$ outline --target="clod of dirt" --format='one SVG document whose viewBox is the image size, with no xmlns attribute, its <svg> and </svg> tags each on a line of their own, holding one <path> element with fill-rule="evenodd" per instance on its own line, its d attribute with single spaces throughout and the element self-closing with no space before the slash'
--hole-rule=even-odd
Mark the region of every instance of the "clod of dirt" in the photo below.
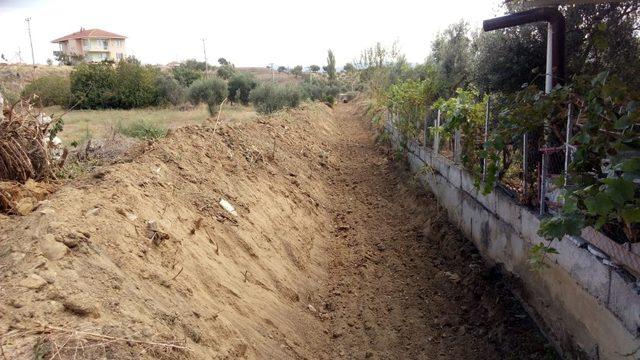
<svg viewBox="0 0 640 360">
<path fill-rule="evenodd" d="M 153 244 L 157 246 L 158 246 L 165 240 L 169 239 L 170 237 L 168 234 L 160 230 L 158 225 L 155 221 L 151 220 L 147 222 L 147 237 L 152 240 Z"/>
<path fill-rule="evenodd" d="M 20 280 L 20 285 L 27 288 L 37 290 L 35 289 L 39 289 L 43 287 L 47 284 L 47 281 L 40 276 L 36 274 L 31 274 L 26 278 L 21 281 Z"/>
<path fill-rule="evenodd" d="M 458 274 L 446 271 L 442 274 L 449 278 L 452 282 L 457 283 L 461 280 L 460 276 Z"/>
<path fill-rule="evenodd" d="M 23 184 L 16 182 L 0 182 L 0 211 L 12 214 L 25 215 L 29 214 L 38 204 L 38 202 L 43 200 L 56 189 L 56 185 L 38 182 L 30 179 Z"/>
<path fill-rule="evenodd" d="M 61 240 L 63 244 L 70 248 L 74 248 L 78 246 L 81 241 L 86 241 L 88 238 L 83 234 L 79 232 L 72 232 L 67 235 L 67 236 L 62 238 L 62 240 Z"/>
<path fill-rule="evenodd" d="M 87 299 L 77 297 L 75 298 L 69 298 L 65 299 L 62 303 L 65 310 L 69 312 L 78 316 L 90 316 L 95 318 L 99 317 L 98 309 L 96 305 L 89 303 Z"/>
<path fill-rule="evenodd" d="M 379 251 L 384 251 L 386 250 L 386 246 L 382 243 L 378 243 L 376 246 Z"/>
<path fill-rule="evenodd" d="M 46 234 L 40 242 L 39 247 L 43 254 L 48 260 L 53 261 L 62 259 L 66 255 L 68 251 L 68 247 L 61 243 L 56 241 L 54 234 Z"/>
<path fill-rule="evenodd" d="M 116 207 L 116 212 L 125 217 L 130 221 L 134 221 L 137 219 L 137 215 L 136 215 L 133 213 L 120 207 L 118 207 L 117 209 Z"/>
</svg>

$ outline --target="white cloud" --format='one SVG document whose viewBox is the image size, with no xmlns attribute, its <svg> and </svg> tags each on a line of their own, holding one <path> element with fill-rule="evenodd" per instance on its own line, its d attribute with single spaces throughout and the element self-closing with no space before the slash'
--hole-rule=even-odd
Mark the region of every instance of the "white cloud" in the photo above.
<svg viewBox="0 0 640 360">
<path fill-rule="evenodd" d="M 464 18 L 477 28 L 482 20 L 496 15 L 499 0 L 396 1 L 347 1 L 329 0 L 312 2 L 289 0 L 261 1 L 254 0 L 218 1 L 181 0 L 177 1 L 148 1 L 114 0 L 109 1 L 67 0 L 31 1 L 21 5 L 14 1 L 0 0 L 0 52 L 14 61 L 19 48 L 26 63 L 31 61 L 25 18 L 31 16 L 33 40 L 36 62 L 43 64 L 56 48 L 51 40 L 83 28 L 99 28 L 127 36 L 127 50 L 145 63 L 162 63 L 189 58 L 203 59 L 201 38 L 207 38 L 207 54 L 211 62 L 222 56 L 240 66 L 263 66 L 271 62 L 287 66 L 326 63 L 326 49 L 333 49 L 339 65 L 352 60 L 366 47 L 378 41 L 390 43 L 397 39 L 409 62 L 422 62 L 429 52 L 430 43 L 436 33 L 452 23 Z"/>
</svg>

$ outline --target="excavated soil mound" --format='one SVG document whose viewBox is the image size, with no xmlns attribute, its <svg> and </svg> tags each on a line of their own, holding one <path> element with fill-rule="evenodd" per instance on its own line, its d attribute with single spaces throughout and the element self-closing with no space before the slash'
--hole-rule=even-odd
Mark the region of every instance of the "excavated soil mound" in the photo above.
<svg viewBox="0 0 640 360">
<path fill-rule="evenodd" d="M 221 127 L 214 134 L 213 125 L 178 129 L 163 140 L 133 151 L 127 161 L 103 168 L 81 180 L 66 185 L 26 216 L 0 219 L 0 349 L 6 358 L 47 359 L 87 358 L 112 359 L 338 359 L 515 359 L 553 357 L 553 352 L 511 293 L 498 272 L 486 268 L 474 247 L 453 228 L 433 196 L 421 190 L 388 151 L 375 144 L 369 122 L 353 114 L 355 104 L 340 105 L 335 111 L 317 103 L 252 122 Z"/>
<path fill-rule="evenodd" d="M 330 111 L 321 105 L 248 124 L 219 128 L 215 135 L 211 126 L 181 128 L 162 141 L 151 145 L 131 161 L 105 168 L 87 178 L 64 187 L 27 217 L 13 217 L 0 223 L 0 265 L 3 276 L 0 282 L 0 321 L 3 351 L 12 358 L 71 358 L 159 358 L 315 358 L 320 319 L 308 309 L 324 276 L 327 240 L 330 236 L 331 221 L 326 214 L 326 190 L 319 174 L 331 163 L 326 146 L 316 138 L 329 138 L 333 124 Z M 222 198 L 235 207 L 236 216 L 218 204 Z"/>
</svg>

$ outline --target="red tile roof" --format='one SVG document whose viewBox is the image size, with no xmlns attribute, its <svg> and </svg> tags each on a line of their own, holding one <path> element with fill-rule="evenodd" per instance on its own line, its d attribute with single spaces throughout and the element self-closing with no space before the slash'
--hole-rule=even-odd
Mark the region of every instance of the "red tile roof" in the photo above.
<svg viewBox="0 0 640 360">
<path fill-rule="evenodd" d="M 127 37 L 99 29 L 81 29 L 80 31 L 73 33 L 57 39 L 53 40 L 52 43 L 56 43 L 74 39 L 93 38 L 109 38 L 124 39 Z"/>
</svg>

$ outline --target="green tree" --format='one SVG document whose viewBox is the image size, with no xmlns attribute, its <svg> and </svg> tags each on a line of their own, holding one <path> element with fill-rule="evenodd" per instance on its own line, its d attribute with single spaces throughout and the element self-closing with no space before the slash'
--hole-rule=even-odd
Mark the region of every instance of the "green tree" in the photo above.
<svg viewBox="0 0 640 360">
<path fill-rule="evenodd" d="M 228 85 L 228 97 L 231 102 L 235 102 L 238 101 L 245 105 L 249 104 L 249 99 L 250 93 L 257 85 L 255 78 L 251 74 L 243 73 L 237 73 L 229 80 Z"/>
<path fill-rule="evenodd" d="M 343 68 L 343 71 L 348 73 L 352 72 L 356 70 L 355 66 L 351 63 L 346 63 Z"/>
<path fill-rule="evenodd" d="M 228 64 L 226 65 L 220 66 L 217 70 L 217 75 L 221 78 L 227 80 L 231 79 L 236 73 L 236 72 L 235 68 L 233 64 Z"/>
<path fill-rule="evenodd" d="M 303 67 L 301 65 L 297 65 L 292 69 L 291 73 L 295 76 L 297 77 L 302 75 L 303 71 Z"/>
<path fill-rule="evenodd" d="M 471 40 L 468 35 L 469 31 L 469 26 L 464 20 L 451 25 L 447 29 L 437 35 L 435 40 L 432 43 L 432 50 L 426 62 L 434 64 L 437 73 L 440 95 L 446 97 L 452 96 L 457 88 L 464 87 L 469 83 L 471 67 Z"/>
<path fill-rule="evenodd" d="M 202 103 L 206 103 L 210 114 L 212 115 L 217 111 L 218 107 L 228 95 L 228 87 L 224 80 L 214 77 L 210 78 L 203 78 L 196 81 L 188 88 L 188 98 L 191 103 L 195 105 Z"/>
<path fill-rule="evenodd" d="M 310 69 L 311 72 L 315 73 L 319 71 L 320 69 L 321 68 L 317 65 L 310 65 L 309 69 Z"/>
<path fill-rule="evenodd" d="M 178 66 L 172 69 L 172 73 L 174 77 L 183 87 L 187 87 L 191 85 L 194 81 L 202 77 L 204 73 L 206 65 L 204 62 L 199 62 L 195 59 L 191 59 L 186 61 Z"/>
<path fill-rule="evenodd" d="M 116 83 L 116 75 L 115 70 L 112 65 L 104 63 L 82 63 L 75 67 L 70 75 L 72 103 L 77 103 L 79 108 L 107 108 L 114 107 L 115 103 L 115 95 L 114 91 Z"/>
<path fill-rule="evenodd" d="M 336 64 L 335 57 L 331 49 L 328 50 L 326 71 L 330 82 L 335 82 L 336 80 Z"/>
<path fill-rule="evenodd" d="M 158 73 L 155 80 L 156 96 L 155 104 L 158 105 L 169 105 L 167 104 L 176 105 L 181 104 L 185 99 L 186 94 L 185 89 L 171 74 L 162 73 Z"/>
<path fill-rule="evenodd" d="M 120 61 L 116 67 L 115 73 L 116 78 L 114 96 L 115 106 L 126 109 L 143 107 L 148 106 L 153 104 L 155 99 L 155 80 L 158 73 L 158 69 L 150 66 L 142 66 L 136 61 Z"/>
<path fill-rule="evenodd" d="M 263 82 L 250 92 L 250 100 L 258 112 L 265 114 L 272 113 L 281 109 L 297 107 L 302 99 L 303 93 L 299 86 L 286 84 L 287 85 L 276 84 L 269 82 Z"/>
</svg>

